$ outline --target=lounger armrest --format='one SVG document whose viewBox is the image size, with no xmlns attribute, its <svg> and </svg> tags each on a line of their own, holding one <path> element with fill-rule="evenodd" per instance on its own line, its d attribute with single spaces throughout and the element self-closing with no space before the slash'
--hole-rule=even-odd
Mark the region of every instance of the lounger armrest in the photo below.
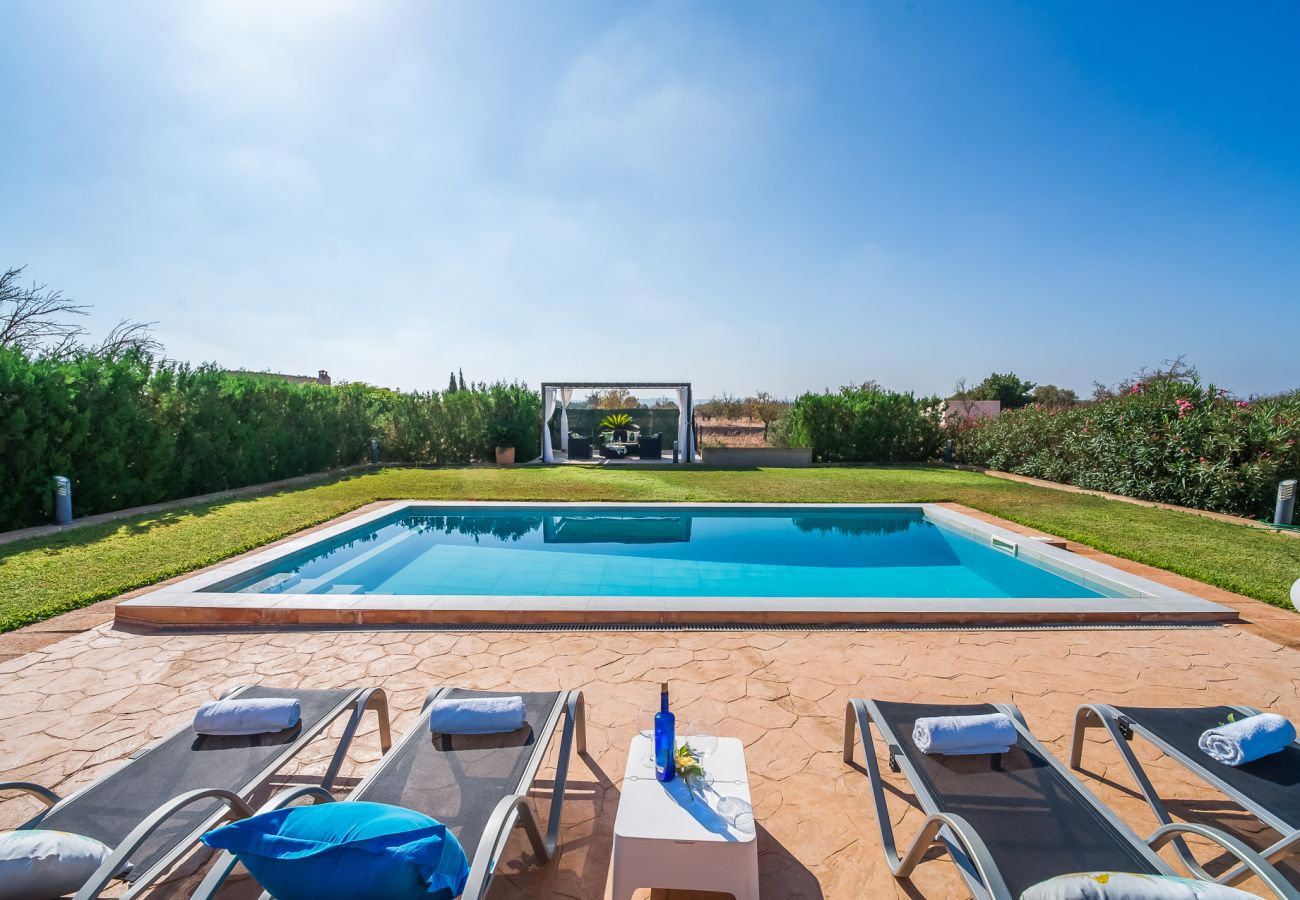
<svg viewBox="0 0 1300 900">
<path fill-rule="evenodd" d="M 1145 842 L 1154 850 L 1158 850 L 1183 834 L 1193 834 L 1211 841 L 1240 860 L 1243 866 L 1257 877 L 1275 896 L 1284 900 L 1300 900 L 1300 892 L 1290 885 L 1277 869 L 1260 855 L 1239 840 L 1214 828 L 1191 823 L 1170 823 L 1158 828 Z M 1214 880 L 1199 870 L 1196 875 L 1204 880 Z"/>
<path fill-rule="evenodd" d="M 43 803 L 48 810 L 62 800 L 55 792 L 37 783 L 21 781 L 8 781 L 0 783 L 0 792 L 9 791 L 21 792 L 35 797 Z"/>
<path fill-rule="evenodd" d="M 540 862 L 545 863 L 550 859 L 555 849 L 543 838 L 530 805 L 524 795 L 513 795 L 502 798 L 489 818 L 479 842 L 461 900 L 479 900 L 486 892 L 497 860 L 509 835 L 510 830 L 516 821 L 525 829 L 534 853 Z"/>
<path fill-rule="evenodd" d="M 328 790 L 339 772 L 364 715 L 369 710 L 377 713 L 381 751 L 386 754 L 392 745 L 390 720 L 386 693 L 380 688 L 370 688 L 358 691 L 352 703 L 352 711 L 329 765 L 321 781 L 322 787 Z"/>
<path fill-rule="evenodd" d="M 98 896 L 144 841 L 171 817 L 184 808 L 196 802 L 212 799 L 221 800 L 237 818 L 243 818 L 253 814 L 253 810 L 239 795 L 224 789 L 202 789 L 184 793 L 162 805 L 144 820 L 117 846 L 109 857 L 75 895 L 74 900 L 92 900 Z"/>
<path fill-rule="evenodd" d="M 960 844 L 981 882 L 994 900 L 1010 899 L 1011 895 L 989 850 L 976 830 L 961 816 L 944 813 L 933 813 L 927 817 L 905 854 L 899 859 L 895 874 L 901 877 L 907 877 L 934 844 L 948 848 L 940 833 L 946 828 L 948 838 Z"/>
<path fill-rule="evenodd" d="M 226 879 L 237 863 L 236 857 L 228 851 L 223 851 L 212 866 L 199 886 L 191 896 L 191 900 L 210 900 L 223 886 Z M 273 797 L 256 811 L 259 813 L 274 811 L 291 805 L 296 801 L 305 797 L 311 798 L 313 804 L 335 802 L 335 798 L 324 788 L 317 786 L 304 786 L 286 790 Z"/>
</svg>

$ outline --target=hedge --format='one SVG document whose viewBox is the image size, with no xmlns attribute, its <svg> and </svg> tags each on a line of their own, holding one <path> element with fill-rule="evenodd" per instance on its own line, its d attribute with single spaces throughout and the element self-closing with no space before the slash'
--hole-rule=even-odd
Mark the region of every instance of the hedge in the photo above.
<svg viewBox="0 0 1300 900">
<path fill-rule="evenodd" d="M 937 457 L 945 437 L 940 424 L 939 399 L 934 397 L 918 398 L 910 393 L 897 393 L 871 387 L 847 386 L 834 393 L 804 394 L 797 398 L 789 414 L 788 441 L 792 446 L 811 447 L 817 462 L 873 462 L 877 463 L 922 462 Z"/>
<path fill-rule="evenodd" d="M 1032 406 L 960 425 L 953 433 L 959 461 L 1143 499 L 1253 517 L 1271 517 L 1278 480 L 1300 476 L 1300 393 L 1249 401 L 1233 400 L 1226 392 L 1192 378 L 1185 381 L 1164 379 L 1137 384 L 1122 396 L 1064 410 Z"/>
<path fill-rule="evenodd" d="M 401 393 L 358 384 L 335 386 L 293 383 L 266 375 L 226 373 L 211 365 L 198 367 L 154 360 L 140 352 L 111 357 L 84 352 L 67 359 L 26 355 L 13 349 L 0 349 L 0 531 L 49 521 L 52 507 L 51 476 L 61 474 L 73 480 L 73 515 L 82 516 L 291 477 L 367 460 L 370 437 L 379 437 L 384 459 L 445 464 L 490 459 L 495 439 L 512 438 L 521 459 L 537 455 L 540 397 L 520 384 L 481 385 L 452 393 Z"/>
</svg>

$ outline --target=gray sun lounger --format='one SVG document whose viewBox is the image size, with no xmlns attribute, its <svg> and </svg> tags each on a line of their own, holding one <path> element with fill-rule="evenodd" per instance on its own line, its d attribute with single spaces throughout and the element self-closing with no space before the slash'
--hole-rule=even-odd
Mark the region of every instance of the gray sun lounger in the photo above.
<svg viewBox="0 0 1300 900">
<path fill-rule="evenodd" d="M 887 702 L 851 699 L 846 710 L 844 760 L 853 763 L 855 728 L 861 735 L 879 832 L 889 867 L 897 878 L 907 878 L 933 845 L 947 850 L 976 900 L 1013 900 L 1031 885 L 1062 874 L 1105 870 L 1157 875 L 1177 875 L 1155 852 L 1180 834 L 1193 833 L 1217 844 L 1241 860 L 1276 896 L 1293 900 L 1300 896 L 1267 861 L 1234 838 L 1203 826 L 1181 823 L 1164 825 L 1143 841 L 1074 777 L 1029 731 L 1019 710 L 1011 704 L 940 705 Z M 977 715 L 997 712 L 1010 715 L 1018 734 L 1017 744 L 1004 754 L 972 756 L 930 756 L 920 752 L 910 738 L 915 719 L 926 716 Z M 904 855 L 898 855 L 870 726 L 881 734 L 892 770 L 903 772 L 927 818 Z"/>
<path fill-rule="evenodd" d="M 222 698 L 294 698 L 301 703 L 301 722 L 295 728 L 276 733 L 245 736 L 197 736 L 190 724 L 131 757 L 124 765 L 63 799 L 46 787 L 28 782 L 0 782 L 0 791 L 21 791 L 41 799 L 48 807 L 21 827 L 60 830 L 92 837 L 115 849 L 112 856 L 75 896 L 80 900 L 97 897 L 127 860 L 133 867 L 123 879 L 130 884 L 122 898 L 135 897 L 182 856 L 193 849 L 200 836 L 227 817 L 252 814 L 248 801 L 253 792 L 341 716 L 351 715 L 321 784 L 332 785 L 365 710 L 374 709 L 379 716 L 381 744 L 386 751 L 391 744 L 386 697 L 381 689 L 305 690 L 247 685 L 227 692 Z"/>
<path fill-rule="evenodd" d="M 1215 761 L 1198 748 L 1199 737 L 1206 730 L 1228 721 L 1230 716 L 1240 718 L 1259 714 L 1260 710 L 1243 706 L 1170 708 L 1118 707 L 1102 704 L 1086 704 L 1077 709 L 1069 763 L 1074 769 L 1081 769 L 1086 732 L 1089 727 L 1102 727 L 1108 732 L 1161 825 L 1173 820 L 1128 743 L 1137 734 L 1207 783 L 1211 787 L 1229 797 L 1283 837 L 1259 853 L 1272 862 L 1300 848 L 1300 744 L 1294 743 L 1280 752 L 1235 768 Z M 1183 840 L 1173 842 L 1182 862 L 1200 877 L 1209 878 Z M 1250 874 L 1238 866 L 1217 879 L 1231 885 Z"/>
<path fill-rule="evenodd" d="M 586 752 L 585 717 L 582 694 L 578 690 L 539 693 L 495 692 L 440 688 L 428 694 L 420 718 L 372 773 L 347 797 L 347 801 L 366 801 L 395 805 L 421 812 L 442 822 L 456 836 L 470 861 L 470 874 L 462 897 L 475 900 L 484 896 L 499 857 L 515 824 L 523 826 L 538 861 L 547 862 L 556 852 L 571 751 Z M 429 728 L 430 707 L 434 700 L 521 695 L 526 707 L 526 726 L 512 733 L 481 735 L 433 735 Z M 550 805 L 546 835 L 542 835 L 527 798 L 557 730 L 562 734 L 554 779 L 549 791 Z M 208 900 L 217 893 L 237 860 L 225 851 L 192 896 L 192 900 Z M 306 797 L 316 803 L 333 801 L 331 793 L 318 787 L 305 787 L 283 792 L 259 811 L 282 808 Z"/>
</svg>

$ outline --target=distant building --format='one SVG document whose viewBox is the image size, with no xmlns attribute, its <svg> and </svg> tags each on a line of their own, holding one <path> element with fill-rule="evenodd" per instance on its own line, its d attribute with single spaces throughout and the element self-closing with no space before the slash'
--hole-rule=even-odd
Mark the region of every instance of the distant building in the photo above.
<svg viewBox="0 0 1300 900">
<path fill-rule="evenodd" d="M 331 377 L 326 369 L 319 370 L 317 376 L 310 376 L 275 373 L 267 371 L 258 372 L 242 370 L 224 370 L 226 374 L 266 378 L 284 381 L 289 383 L 302 384 L 313 383 L 328 386 L 332 384 Z"/>
<path fill-rule="evenodd" d="M 961 421 L 995 417 L 999 415 L 1001 410 L 1001 402 L 997 400 L 971 400 L 956 398 L 951 398 L 943 402 L 942 423 L 945 427 L 949 424 Z"/>
</svg>

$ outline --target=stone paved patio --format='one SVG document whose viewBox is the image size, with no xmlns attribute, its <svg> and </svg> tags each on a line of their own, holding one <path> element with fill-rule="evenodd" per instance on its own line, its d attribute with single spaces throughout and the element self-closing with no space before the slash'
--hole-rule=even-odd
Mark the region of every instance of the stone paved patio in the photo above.
<svg viewBox="0 0 1300 900">
<path fill-rule="evenodd" d="M 1064 759 L 1073 710 L 1082 699 L 1153 704 L 1242 703 L 1267 707 L 1300 719 L 1300 657 L 1292 650 L 1236 626 L 1204 629 L 1003 631 L 504 632 L 248 632 L 205 634 L 132 634 L 104 624 L 0 664 L 0 757 L 7 776 L 43 781 L 66 793 L 184 722 L 198 704 L 234 684 L 250 682 L 321 687 L 377 683 L 389 691 L 397 730 L 409 727 L 428 688 L 443 683 L 479 688 L 584 689 L 589 709 L 589 755 L 572 769 L 561 856 L 547 867 L 534 866 L 517 832 L 491 896 L 589 898 L 602 896 L 626 747 L 638 704 L 655 701 L 658 681 L 670 681 L 679 719 L 709 718 L 745 742 L 757 815 L 763 891 L 767 898 L 965 897 L 951 865 L 941 859 L 923 865 L 912 885 L 895 884 L 884 864 L 869 808 L 866 777 L 840 760 L 844 701 L 856 695 L 902 700 L 1014 701 L 1037 734 Z M 1138 744 L 1158 786 L 1174 798 L 1178 815 L 1236 830 L 1256 844 L 1265 837 L 1247 817 Z M 1135 794 L 1117 755 L 1098 740 L 1088 750 L 1095 771 L 1084 780 L 1139 833 L 1153 829 L 1151 813 Z M 372 719 L 357 744 L 341 785 L 345 790 L 379 755 Z M 897 775 L 894 818 L 907 834 L 919 820 Z M 0 826 L 12 827 L 37 809 L 24 798 L 0 802 Z M 288 774 L 291 780 L 322 771 L 329 749 L 322 741 Z M 183 879 L 202 859 L 196 859 L 152 896 L 185 896 Z M 223 896 L 252 898 L 257 892 L 246 882 L 232 884 Z"/>
</svg>

